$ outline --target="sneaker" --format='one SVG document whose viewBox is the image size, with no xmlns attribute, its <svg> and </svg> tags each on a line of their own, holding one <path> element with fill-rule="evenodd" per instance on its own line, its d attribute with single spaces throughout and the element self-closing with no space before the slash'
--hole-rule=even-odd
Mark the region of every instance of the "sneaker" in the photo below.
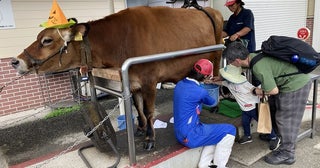
<svg viewBox="0 0 320 168">
<path fill-rule="evenodd" d="M 269 134 L 259 134 L 259 138 L 264 141 L 269 141 L 272 139 L 269 138 Z"/>
<path fill-rule="evenodd" d="M 294 163 L 295 163 L 295 159 L 294 155 L 290 154 L 287 152 L 280 150 L 277 150 L 273 151 L 264 158 L 265 162 L 270 163 L 268 164 L 276 165 L 283 164 L 290 165 Z"/>
<path fill-rule="evenodd" d="M 274 138 L 276 139 L 271 139 L 269 142 L 269 148 L 270 150 L 274 150 L 278 149 L 278 148 L 281 144 L 281 139 L 278 137 Z"/>
<path fill-rule="evenodd" d="M 251 143 L 252 141 L 252 140 L 251 136 L 243 136 L 243 137 L 239 139 L 238 143 L 241 144 Z"/>
</svg>

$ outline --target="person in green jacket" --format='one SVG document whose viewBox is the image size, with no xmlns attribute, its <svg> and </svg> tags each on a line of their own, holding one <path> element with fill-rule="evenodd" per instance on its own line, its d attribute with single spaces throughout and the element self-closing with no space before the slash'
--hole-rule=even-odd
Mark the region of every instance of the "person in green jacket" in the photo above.
<svg viewBox="0 0 320 168">
<path fill-rule="evenodd" d="M 260 96 L 264 93 L 270 96 L 269 97 L 270 108 L 273 109 L 275 123 L 277 132 L 281 137 L 282 143 L 278 149 L 267 155 L 264 159 L 267 163 L 275 165 L 282 164 L 292 164 L 296 161 L 295 154 L 295 146 L 297 139 L 300 126 L 311 87 L 311 82 L 309 74 L 299 74 L 282 77 L 278 77 L 278 76 L 291 73 L 298 71 L 297 67 L 290 63 L 274 58 L 266 56 L 253 65 L 251 70 L 253 75 L 261 82 L 261 88 L 253 88 L 252 93 Z M 226 59 L 228 63 L 238 67 L 249 68 L 250 60 L 257 54 L 251 53 L 239 42 L 233 42 L 223 51 L 222 56 Z"/>
</svg>

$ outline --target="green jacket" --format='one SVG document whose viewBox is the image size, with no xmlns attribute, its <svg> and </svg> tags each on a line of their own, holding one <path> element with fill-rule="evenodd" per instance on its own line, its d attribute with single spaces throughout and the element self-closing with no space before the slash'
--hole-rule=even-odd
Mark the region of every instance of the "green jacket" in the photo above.
<svg viewBox="0 0 320 168">
<path fill-rule="evenodd" d="M 301 74 L 293 75 L 282 77 L 278 77 L 278 76 L 295 72 L 299 71 L 298 70 L 296 66 L 288 62 L 283 61 L 272 57 L 268 56 L 264 57 L 260 60 L 253 66 L 252 71 L 253 75 L 261 82 L 261 88 L 266 91 L 270 91 L 276 87 L 278 87 L 280 93 L 283 92 L 283 93 L 295 91 L 301 88 L 310 81 L 310 76 L 307 74 Z M 249 56 L 251 60 L 251 58 L 257 55 L 257 53 L 251 53 Z"/>
</svg>

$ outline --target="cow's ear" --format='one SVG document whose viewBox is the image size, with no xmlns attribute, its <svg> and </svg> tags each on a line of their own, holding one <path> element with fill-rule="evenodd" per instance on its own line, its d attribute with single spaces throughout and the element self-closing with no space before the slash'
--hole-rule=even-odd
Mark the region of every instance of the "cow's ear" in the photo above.
<svg viewBox="0 0 320 168">
<path fill-rule="evenodd" d="M 79 21 L 75 18 L 68 18 L 68 20 L 67 18 L 68 22 L 73 21 L 76 25 L 78 22 Z M 73 26 L 72 24 L 71 27 Z"/>
<path fill-rule="evenodd" d="M 89 25 L 86 23 L 82 23 L 74 25 L 71 29 L 71 33 L 74 40 L 79 41 L 79 39 L 83 39 L 81 38 L 87 36 L 87 35 L 89 31 Z"/>
</svg>

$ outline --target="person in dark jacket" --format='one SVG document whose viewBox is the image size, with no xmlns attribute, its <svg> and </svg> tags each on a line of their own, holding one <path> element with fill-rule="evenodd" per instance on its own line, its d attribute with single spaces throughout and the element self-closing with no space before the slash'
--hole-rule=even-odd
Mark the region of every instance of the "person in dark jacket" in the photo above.
<svg viewBox="0 0 320 168">
<path fill-rule="evenodd" d="M 249 51 L 249 52 L 253 52 L 256 50 L 255 31 L 254 20 L 254 16 L 251 10 L 243 7 L 244 3 L 242 0 L 227 0 L 225 4 L 226 7 L 233 13 L 229 18 L 225 27 L 224 28 L 222 36 L 225 37 L 229 37 L 230 42 L 231 41 L 235 41 L 239 39 L 242 41 Z"/>
</svg>

